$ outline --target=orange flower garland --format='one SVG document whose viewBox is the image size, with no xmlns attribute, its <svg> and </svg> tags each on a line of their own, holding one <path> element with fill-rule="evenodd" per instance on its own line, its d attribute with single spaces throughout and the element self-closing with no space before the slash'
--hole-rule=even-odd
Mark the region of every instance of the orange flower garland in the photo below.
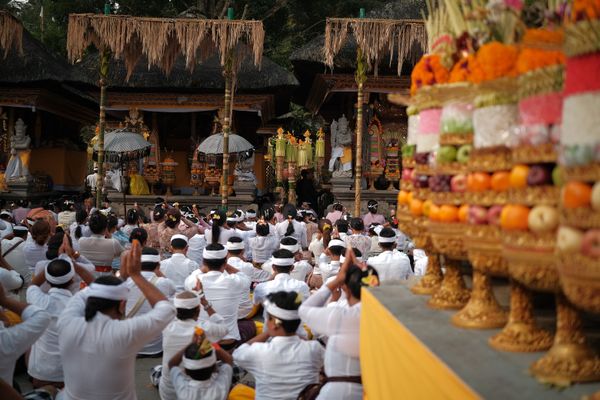
<svg viewBox="0 0 600 400">
<path fill-rule="evenodd" d="M 483 71 L 478 63 L 476 58 L 474 54 L 470 54 L 465 58 L 463 58 L 454 65 L 451 71 L 449 81 L 450 83 L 454 83 L 471 81 L 475 80 L 479 81 L 483 80 Z"/>
<path fill-rule="evenodd" d="M 478 51 L 476 57 L 477 62 L 483 71 L 482 76 L 476 75 L 471 75 L 471 82 L 476 83 L 480 83 L 484 81 L 494 80 L 504 77 L 516 76 L 516 64 L 519 52 L 515 46 L 507 45 L 497 42 L 491 42 L 482 46 Z"/>
<path fill-rule="evenodd" d="M 572 5 L 571 16 L 571 21 L 575 22 L 583 20 L 587 20 L 600 19 L 600 0 L 574 0 Z"/>
<path fill-rule="evenodd" d="M 552 46 L 556 48 L 561 48 L 563 44 L 564 40 L 564 31 L 561 29 L 556 30 L 542 29 L 527 29 L 523 37 L 522 41 L 523 45 L 528 47 L 533 46 Z"/>
<path fill-rule="evenodd" d="M 421 59 L 415 66 L 411 75 L 411 94 L 415 94 L 420 88 L 437 84 L 447 83 L 449 78 L 449 72 L 447 68 L 443 66 L 440 56 L 435 54 L 423 56 Z"/>
<path fill-rule="evenodd" d="M 526 49 L 521 50 L 519 57 L 517 61 L 516 68 L 518 74 L 523 74 L 533 70 L 554 65 L 565 64 L 565 55 L 559 51 L 548 51 L 537 49 L 526 48 Z"/>
</svg>

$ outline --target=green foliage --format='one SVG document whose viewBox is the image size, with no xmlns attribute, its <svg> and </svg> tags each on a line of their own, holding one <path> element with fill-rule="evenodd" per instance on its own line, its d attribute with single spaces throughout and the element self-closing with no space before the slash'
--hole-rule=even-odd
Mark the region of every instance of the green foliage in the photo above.
<svg viewBox="0 0 600 400">
<path fill-rule="evenodd" d="M 264 21 L 266 33 L 265 44 L 265 54 L 281 65 L 290 67 L 289 56 L 293 50 L 302 46 L 307 42 L 324 31 L 326 17 L 347 17 L 358 16 L 359 8 L 364 7 L 368 10 L 383 6 L 387 1 L 380 0 L 237 0 L 228 2 L 224 0 L 112 0 L 112 11 L 121 14 L 158 17 L 191 17 L 218 18 L 222 17 L 225 5 L 234 6 L 236 18 L 260 19 Z M 103 13 L 105 0 L 30 0 L 20 3 L 9 0 L 0 0 L 0 9 L 8 9 L 21 19 L 25 27 L 35 36 L 56 52 L 66 55 L 66 37 L 69 13 Z M 44 9 L 43 25 L 44 29 L 42 35 L 40 12 L 42 5 Z"/>
</svg>

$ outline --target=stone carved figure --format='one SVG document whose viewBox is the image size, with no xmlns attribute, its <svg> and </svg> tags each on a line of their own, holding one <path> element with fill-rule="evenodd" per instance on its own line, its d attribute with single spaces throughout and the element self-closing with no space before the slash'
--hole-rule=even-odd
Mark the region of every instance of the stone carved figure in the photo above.
<svg viewBox="0 0 600 400">
<path fill-rule="evenodd" d="M 14 133 L 11 138 L 11 157 L 6 167 L 5 175 L 7 182 L 27 182 L 31 177 L 29 170 L 29 163 L 31 138 L 26 133 L 26 126 L 23 120 L 20 117 L 15 124 Z"/>
<path fill-rule="evenodd" d="M 331 134 L 331 141 L 332 151 L 331 158 L 329 162 L 329 171 L 331 171 L 333 177 L 352 177 L 352 133 L 348 125 L 348 121 L 344 114 L 337 121 L 333 121 L 330 128 Z"/>
<path fill-rule="evenodd" d="M 255 157 L 253 152 L 252 157 L 244 158 L 240 158 L 236 164 L 234 172 L 234 177 L 235 175 L 237 181 L 244 182 L 256 182 L 256 178 L 253 170 L 254 166 Z"/>
</svg>

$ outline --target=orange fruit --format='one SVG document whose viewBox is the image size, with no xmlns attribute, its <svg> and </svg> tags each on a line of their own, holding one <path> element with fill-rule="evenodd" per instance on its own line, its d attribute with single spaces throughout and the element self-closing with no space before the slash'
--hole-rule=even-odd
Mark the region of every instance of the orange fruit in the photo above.
<svg viewBox="0 0 600 400">
<path fill-rule="evenodd" d="M 448 205 L 441 205 L 439 213 L 439 217 L 441 222 L 457 222 L 459 218 L 458 217 L 459 210 L 456 206 Z"/>
<path fill-rule="evenodd" d="M 509 181 L 510 188 L 516 189 L 523 188 L 527 187 L 527 178 L 529 171 L 529 167 L 526 165 L 515 165 L 512 170 L 510 174 Z"/>
<path fill-rule="evenodd" d="M 476 172 L 468 175 L 467 180 L 467 190 L 470 192 L 483 192 L 490 189 L 491 185 L 491 178 L 489 174 L 482 172 Z"/>
<path fill-rule="evenodd" d="M 409 206 L 413 199 L 413 192 L 411 191 L 409 191 L 407 195 L 406 204 Z"/>
<path fill-rule="evenodd" d="M 422 215 L 423 207 L 423 203 L 421 200 L 417 199 L 412 199 L 409 206 L 410 210 L 410 213 L 414 216 L 420 216 Z"/>
<path fill-rule="evenodd" d="M 508 230 L 528 230 L 528 218 L 530 210 L 527 206 L 510 204 L 505 206 L 502 210 L 500 218 L 500 224 L 503 229 Z"/>
<path fill-rule="evenodd" d="M 432 204 L 429 211 L 429 219 L 432 221 L 438 222 L 440 219 L 440 207 L 434 204 Z"/>
<path fill-rule="evenodd" d="M 467 222 L 468 220 L 469 206 L 470 205 L 466 204 L 460 207 L 458 211 L 458 220 L 461 222 Z"/>
<path fill-rule="evenodd" d="M 569 208 L 590 207 L 591 203 L 592 190 L 591 186 L 585 183 L 576 181 L 571 181 L 564 186 L 562 190 L 562 203 L 565 208 Z"/>
<path fill-rule="evenodd" d="M 492 190 L 499 192 L 507 191 L 510 186 L 510 172 L 500 171 L 502 172 L 496 172 L 492 175 L 490 183 Z"/>
<path fill-rule="evenodd" d="M 408 192 L 403 190 L 400 190 L 397 197 L 397 202 L 399 205 L 408 204 L 407 202 L 408 198 Z"/>
</svg>

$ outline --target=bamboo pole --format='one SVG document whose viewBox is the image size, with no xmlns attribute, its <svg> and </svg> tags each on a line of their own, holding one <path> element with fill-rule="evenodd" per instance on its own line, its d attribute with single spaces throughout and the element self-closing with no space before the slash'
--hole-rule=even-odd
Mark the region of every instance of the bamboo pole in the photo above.
<svg viewBox="0 0 600 400">
<path fill-rule="evenodd" d="M 367 78 L 366 74 L 367 70 L 366 62 L 361 48 L 359 47 L 357 51 L 357 69 L 355 74 L 355 78 L 358 87 L 357 92 L 357 109 L 356 132 L 356 149 L 355 172 L 355 198 L 354 217 L 360 217 L 361 213 L 362 168 L 362 151 L 363 125 L 363 88 Z M 360 8 L 360 18 L 365 18 L 365 12 L 364 8 Z"/>
<path fill-rule="evenodd" d="M 225 86 L 224 103 L 223 137 L 223 166 L 221 192 L 221 206 L 224 212 L 228 210 L 228 195 L 229 187 L 228 183 L 229 167 L 229 135 L 231 128 L 232 93 L 233 81 L 233 74 L 234 56 L 233 51 L 231 51 L 225 64 L 224 69 Z M 233 20 L 233 8 L 228 9 L 227 17 L 229 20 Z"/>
<path fill-rule="evenodd" d="M 100 77 L 99 81 L 100 91 L 100 99 L 98 148 L 98 178 L 96 184 L 96 208 L 101 209 L 104 182 L 105 178 L 104 157 L 104 141 L 106 121 L 106 95 L 107 79 L 109 64 L 109 53 L 108 49 L 103 49 L 101 57 L 99 73 Z M 104 15 L 110 15 L 110 3 L 106 2 L 104 9 Z"/>
</svg>

